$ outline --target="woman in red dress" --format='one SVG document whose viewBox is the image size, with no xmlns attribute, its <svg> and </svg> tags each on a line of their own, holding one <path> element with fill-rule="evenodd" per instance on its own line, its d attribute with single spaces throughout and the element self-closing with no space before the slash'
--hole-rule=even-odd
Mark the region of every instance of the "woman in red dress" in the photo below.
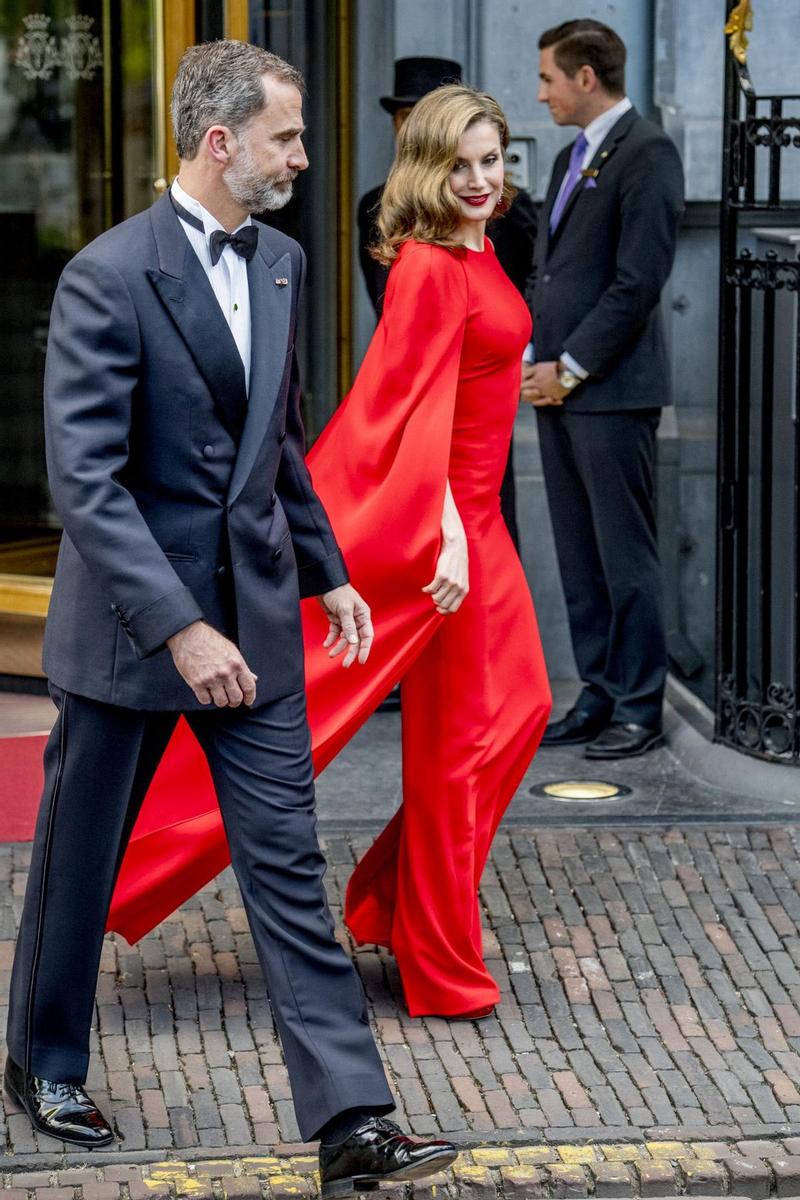
<svg viewBox="0 0 800 1200">
<path fill-rule="evenodd" d="M 316 604 L 306 602 L 304 614 L 309 714 L 317 771 L 326 765 L 398 679 L 402 679 L 403 805 L 352 873 L 344 918 L 357 942 L 383 944 L 395 954 L 410 1015 L 477 1017 L 490 1012 L 500 994 L 483 961 L 478 886 L 496 829 L 539 743 L 552 703 L 534 611 L 523 571 L 501 515 L 499 493 L 518 401 L 522 353 L 532 331 L 526 306 L 498 263 L 485 230 L 487 220 L 510 199 L 502 166 L 509 130 L 497 102 L 462 85 L 447 85 L 422 98 L 405 124 L 382 202 L 380 257 L 392 263 L 383 314 L 351 392 L 309 455 L 309 466 L 357 587 L 372 603 L 376 638 L 368 666 L 344 674 L 335 671 L 326 617 Z M 224 836 L 208 782 L 198 775 L 198 754 L 183 729 L 154 781 L 123 866 L 108 927 L 138 937 L 225 864 Z M 163 803 L 173 818 L 164 826 Z"/>
</svg>

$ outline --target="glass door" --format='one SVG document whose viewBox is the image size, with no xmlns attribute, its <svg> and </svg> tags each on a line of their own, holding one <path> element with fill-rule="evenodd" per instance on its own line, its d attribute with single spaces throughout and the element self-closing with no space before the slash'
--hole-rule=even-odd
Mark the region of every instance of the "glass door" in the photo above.
<svg viewBox="0 0 800 1200">
<path fill-rule="evenodd" d="M 139 0 L 1 0 L 0 5 L 0 228 L 4 265 L 0 289 L 0 674 L 38 674 L 38 628 L 46 608 L 61 528 L 49 499 L 44 458 L 42 383 L 50 304 L 58 278 L 69 258 L 104 229 L 152 202 L 158 170 L 157 4 Z"/>
<path fill-rule="evenodd" d="M 247 0 L 0 0 L 0 220 L 5 268 L 0 283 L 0 687 L 9 685 L 8 677 L 40 676 L 40 645 L 61 529 L 49 498 L 44 458 L 42 383 L 50 304 L 58 278 L 68 259 L 103 230 L 150 205 L 179 168 L 168 124 L 167 99 L 178 60 L 188 44 L 221 36 L 252 40 L 283 55 L 303 69 L 309 83 L 308 142 L 313 169 L 299 181 L 297 199 L 285 211 L 267 217 L 298 237 L 309 253 L 310 270 L 298 347 L 306 390 L 306 414 L 311 437 L 320 431 L 350 382 L 350 57 L 353 0 L 290 0 L 274 8 Z"/>
</svg>

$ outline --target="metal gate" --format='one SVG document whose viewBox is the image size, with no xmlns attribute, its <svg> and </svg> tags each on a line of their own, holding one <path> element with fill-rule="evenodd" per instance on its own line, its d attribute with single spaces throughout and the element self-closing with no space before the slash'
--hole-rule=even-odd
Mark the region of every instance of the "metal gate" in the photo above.
<svg viewBox="0 0 800 1200">
<path fill-rule="evenodd" d="M 800 228 L 788 226 L 797 219 L 800 152 L 800 96 L 756 94 L 746 66 L 746 37 L 741 36 L 751 3 L 726 4 L 732 52 L 726 55 L 721 236 L 721 304 L 718 450 L 717 739 L 751 755 L 800 766 L 800 731 L 798 661 L 800 649 L 800 600 L 798 556 L 800 549 L 800 323 L 797 318 L 800 289 Z M 758 229 L 758 213 L 769 219 L 769 228 Z M 775 224 L 779 213 L 787 213 L 785 225 Z"/>
</svg>

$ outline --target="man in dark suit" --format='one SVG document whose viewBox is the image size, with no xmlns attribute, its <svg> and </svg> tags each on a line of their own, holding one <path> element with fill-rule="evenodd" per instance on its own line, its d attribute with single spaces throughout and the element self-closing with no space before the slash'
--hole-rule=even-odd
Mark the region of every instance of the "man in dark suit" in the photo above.
<svg viewBox="0 0 800 1200">
<path fill-rule="evenodd" d="M 349 663 L 366 660 L 373 636 L 368 607 L 348 582 L 346 568 L 305 466 L 294 339 L 305 258 L 296 242 L 251 220 L 250 212 L 280 208 L 291 196 L 293 178 L 308 165 L 302 142 L 302 79 L 293 67 L 262 49 L 237 42 L 215 42 L 187 50 L 176 78 L 171 109 L 182 167 L 169 195 L 84 248 L 63 272 L 53 307 L 45 383 L 47 453 L 51 487 L 65 527 L 45 639 L 45 666 L 59 714 L 45 754 L 45 786 L 12 976 L 5 1085 L 39 1130 L 85 1148 L 109 1144 L 114 1133 L 84 1090 L 93 998 L 107 912 L 119 864 L 140 803 L 180 713 L 184 714 L 210 762 L 241 891 L 283 1046 L 302 1138 L 321 1137 L 322 1194 L 349 1195 L 354 1183 L 413 1178 L 454 1161 L 449 1143 L 413 1143 L 383 1117 L 394 1105 L 367 1020 L 363 989 L 348 957 L 336 941 L 322 883 L 325 865 L 316 840 L 313 781 L 305 703 L 299 598 L 318 594 L 331 621 L 327 645 Z"/>
<path fill-rule="evenodd" d="M 396 60 L 394 66 L 394 95 L 380 97 L 380 105 L 391 115 L 395 137 L 397 137 L 416 103 L 431 91 L 444 84 L 461 82 L 462 70 L 461 64 L 454 60 L 428 56 L 416 56 Z M 366 287 L 376 315 L 381 314 L 388 273 L 388 268 L 373 258 L 369 251 L 379 238 L 377 219 L 384 187 L 382 183 L 364 194 L 359 202 L 357 216 L 359 239 L 359 260 Z"/>
<path fill-rule="evenodd" d="M 499 262 L 519 291 L 524 294 L 532 265 L 537 226 L 536 208 L 530 193 L 520 189 L 506 214 L 492 224 L 489 230 Z M 381 106 L 392 116 L 395 134 L 399 134 L 414 105 L 426 94 L 445 83 L 461 81 L 462 67 L 457 61 L 433 57 L 410 57 L 395 61 L 394 95 L 380 97 Z M 372 257 L 369 249 L 380 240 L 377 222 L 384 183 L 367 192 L 360 200 L 358 207 L 359 259 L 364 280 L 376 317 L 380 317 L 389 269 Z M 501 507 L 505 521 L 515 545 L 519 546 L 512 444 L 501 488 Z"/>
<path fill-rule="evenodd" d="M 655 441 L 661 406 L 670 403 L 668 365 L 659 307 L 660 294 L 671 270 L 683 200 L 683 172 L 675 146 L 661 129 L 639 116 L 625 95 L 625 45 L 612 29 L 594 20 L 576 20 L 548 31 L 540 37 L 540 101 L 548 104 L 556 124 L 580 126 L 580 136 L 557 157 L 542 212 L 531 294 L 536 364 L 524 367 L 522 396 L 536 405 L 545 480 L 575 656 L 584 689 L 569 714 L 547 727 L 543 746 L 587 742 L 586 757 L 594 759 L 629 757 L 659 745 L 667 661 L 661 611 L 654 491 Z"/>
</svg>

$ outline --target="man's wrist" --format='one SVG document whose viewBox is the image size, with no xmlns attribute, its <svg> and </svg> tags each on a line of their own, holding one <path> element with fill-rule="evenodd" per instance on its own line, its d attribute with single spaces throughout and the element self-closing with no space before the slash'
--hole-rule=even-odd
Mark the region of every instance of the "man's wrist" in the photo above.
<svg viewBox="0 0 800 1200">
<path fill-rule="evenodd" d="M 166 639 L 165 644 L 171 651 L 180 639 L 181 641 L 183 636 L 188 634 L 189 631 L 204 624 L 205 620 L 199 619 L 190 623 L 179 630 Z"/>
<path fill-rule="evenodd" d="M 582 381 L 581 377 L 562 359 L 557 360 L 556 367 L 556 376 L 558 384 L 568 393 L 574 390 Z"/>
</svg>

